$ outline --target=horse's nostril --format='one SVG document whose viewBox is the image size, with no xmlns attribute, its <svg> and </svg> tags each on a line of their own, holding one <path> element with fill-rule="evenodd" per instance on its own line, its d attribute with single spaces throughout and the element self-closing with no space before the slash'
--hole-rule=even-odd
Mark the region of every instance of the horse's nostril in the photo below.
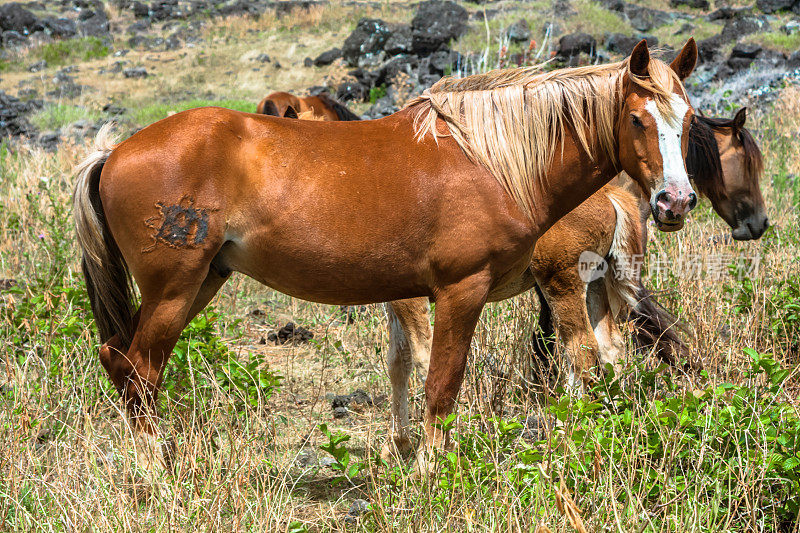
<svg viewBox="0 0 800 533">
<path fill-rule="evenodd" d="M 690 210 L 694 209 L 697 204 L 697 195 L 693 192 L 689 194 L 689 210 Z"/>
<path fill-rule="evenodd" d="M 662 202 L 663 202 L 668 205 L 669 205 L 670 200 L 670 196 L 669 194 L 666 190 L 662 190 L 656 195 L 655 199 L 656 205 L 657 205 Z"/>
</svg>

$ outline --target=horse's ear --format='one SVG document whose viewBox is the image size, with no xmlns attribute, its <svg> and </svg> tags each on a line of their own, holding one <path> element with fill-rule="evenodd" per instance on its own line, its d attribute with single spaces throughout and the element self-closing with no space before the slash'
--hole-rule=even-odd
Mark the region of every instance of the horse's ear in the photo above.
<svg viewBox="0 0 800 533">
<path fill-rule="evenodd" d="M 632 74 L 642 77 L 648 75 L 648 67 L 650 60 L 650 56 L 646 40 L 642 39 L 634 48 L 631 54 L 629 64 L 629 69 Z"/>
<path fill-rule="evenodd" d="M 733 120 L 733 124 L 734 128 L 738 131 L 744 128 L 746 122 L 747 114 L 747 107 L 742 107 L 736 114 Z"/>
<path fill-rule="evenodd" d="M 271 100 L 265 100 L 262 113 L 266 115 L 279 116 L 279 111 L 275 103 Z"/>
<path fill-rule="evenodd" d="M 693 71 L 697 61 L 698 51 L 696 43 L 693 37 L 690 38 L 670 65 L 672 69 L 678 76 L 681 81 L 685 80 L 691 73 Z"/>
<path fill-rule="evenodd" d="M 285 112 L 284 113 L 284 118 L 290 118 L 297 119 L 298 115 L 296 111 L 292 106 L 288 106 Z"/>
</svg>

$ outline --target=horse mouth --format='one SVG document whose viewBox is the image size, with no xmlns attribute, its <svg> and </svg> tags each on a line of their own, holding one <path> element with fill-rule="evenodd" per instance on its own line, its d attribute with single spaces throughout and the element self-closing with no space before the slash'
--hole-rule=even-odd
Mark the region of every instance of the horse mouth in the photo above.
<svg viewBox="0 0 800 533">
<path fill-rule="evenodd" d="M 654 217 L 655 222 L 657 227 L 660 231 L 666 232 L 670 232 L 677 231 L 683 228 L 684 224 L 684 220 L 680 219 L 672 221 L 661 221 L 658 217 Z"/>
</svg>

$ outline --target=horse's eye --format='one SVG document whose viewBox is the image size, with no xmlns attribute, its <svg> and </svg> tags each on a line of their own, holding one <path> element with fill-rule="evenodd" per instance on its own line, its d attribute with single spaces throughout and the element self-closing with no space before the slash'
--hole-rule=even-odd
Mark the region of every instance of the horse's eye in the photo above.
<svg viewBox="0 0 800 533">
<path fill-rule="evenodd" d="M 641 121 L 638 116 L 631 114 L 631 119 L 634 126 L 644 129 L 644 125 Z"/>
</svg>

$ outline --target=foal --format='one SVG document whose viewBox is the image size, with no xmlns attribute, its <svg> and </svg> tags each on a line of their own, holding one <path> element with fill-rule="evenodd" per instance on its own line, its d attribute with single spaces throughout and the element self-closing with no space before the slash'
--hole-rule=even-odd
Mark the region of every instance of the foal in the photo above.
<svg viewBox="0 0 800 533">
<path fill-rule="evenodd" d="M 201 108 L 179 113 L 148 126 L 114 148 L 102 129 L 97 150 L 80 165 L 74 198 L 77 233 L 83 253 L 83 268 L 102 342 L 99 358 L 125 402 L 135 427 L 147 434 L 155 434 L 154 403 L 166 363 L 183 328 L 211 299 L 235 270 L 294 297 L 330 304 L 363 304 L 426 296 L 435 300 L 437 309 L 426 390 L 426 449 L 442 448 L 447 436 L 434 424 L 451 414 L 464 374 L 472 334 L 485 302 L 505 292 L 528 267 L 535 242 L 552 225 L 624 169 L 649 193 L 650 207 L 661 230 L 678 231 L 696 200 L 684 166 L 688 131 L 693 113 L 681 81 L 692 72 L 697 56 L 696 44 L 690 39 L 670 66 L 651 58 L 643 40 L 625 62 L 540 73 L 539 67 L 504 70 L 457 80 L 445 78 L 398 113 L 375 121 L 331 122 L 292 120 L 215 108 Z M 391 441 L 402 450 L 411 447 L 403 426 Z M 130 278 L 138 284 L 142 304 L 134 314 Z M 418 466 L 425 471 L 427 454 L 421 454 Z"/>
</svg>

